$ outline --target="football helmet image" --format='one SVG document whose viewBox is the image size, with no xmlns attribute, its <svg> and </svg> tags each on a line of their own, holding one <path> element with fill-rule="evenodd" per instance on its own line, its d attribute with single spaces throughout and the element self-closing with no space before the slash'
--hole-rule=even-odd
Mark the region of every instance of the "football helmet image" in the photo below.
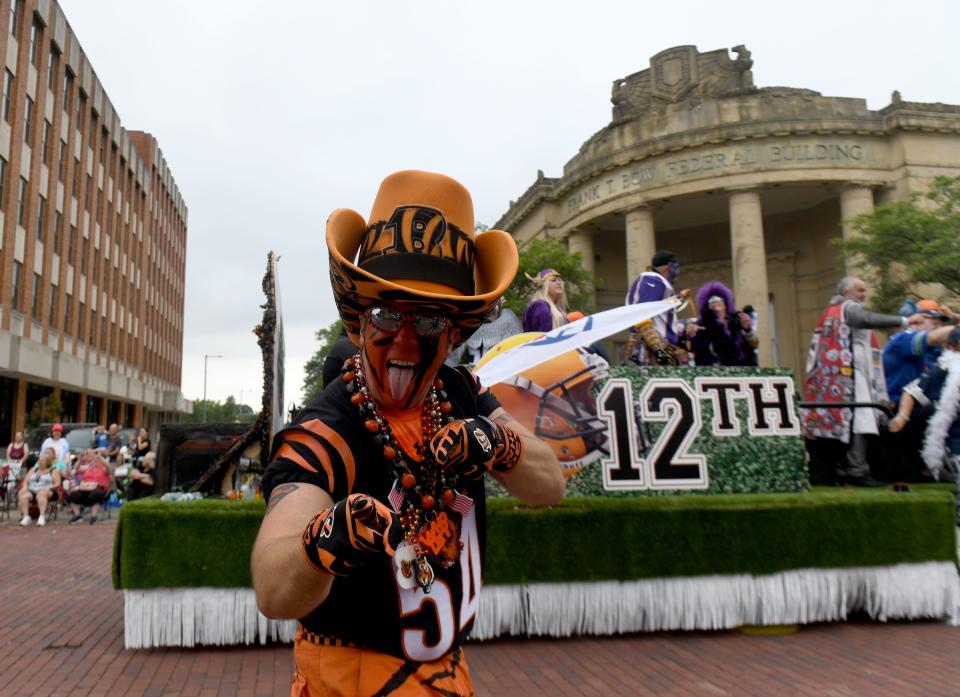
<svg viewBox="0 0 960 697">
<path fill-rule="evenodd" d="M 489 387 L 508 413 L 551 447 L 561 464 L 564 476 L 569 477 L 579 472 L 582 468 L 609 453 L 607 426 L 605 422 L 598 418 L 596 402 L 591 392 L 594 382 L 607 376 L 608 363 L 602 358 L 583 349 L 575 348 Z M 544 336 L 539 332 L 527 332 L 510 337 L 498 343 L 483 356 L 475 368 L 480 368 L 495 357 L 508 350 Z"/>
</svg>

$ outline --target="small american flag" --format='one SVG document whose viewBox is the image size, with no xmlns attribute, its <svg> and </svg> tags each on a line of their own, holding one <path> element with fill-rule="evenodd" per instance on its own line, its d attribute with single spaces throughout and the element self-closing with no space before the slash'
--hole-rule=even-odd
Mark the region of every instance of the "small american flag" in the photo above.
<svg viewBox="0 0 960 697">
<path fill-rule="evenodd" d="M 461 494 L 458 492 L 454 492 L 454 499 L 449 508 L 464 517 L 471 511 L 474 505 L 474 500 L 465 494 Z"/>
<path fill-rule="evenodd" d="M 388 495 L 389 502 L 395 511 L 399 512 L 405 500 L 406 495 L 398 479 L 396 478 Z"/>
</svg>

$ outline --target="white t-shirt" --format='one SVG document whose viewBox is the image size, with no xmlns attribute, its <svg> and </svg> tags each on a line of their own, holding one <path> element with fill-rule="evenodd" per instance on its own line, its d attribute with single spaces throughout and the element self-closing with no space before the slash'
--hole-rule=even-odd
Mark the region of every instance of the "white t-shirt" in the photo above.
<svg viewBox="0 0 960 697">
<path fill-rule="evenodd" d="M 41 447 L 41 453 L 50 447 L 54 448 L 59 454 L 59 459 L 65 463 L 69 462 L 69 445 L 66 440 L 62 436 L 56 441 L 51 437 L 46 438 Z"/>
</svg>

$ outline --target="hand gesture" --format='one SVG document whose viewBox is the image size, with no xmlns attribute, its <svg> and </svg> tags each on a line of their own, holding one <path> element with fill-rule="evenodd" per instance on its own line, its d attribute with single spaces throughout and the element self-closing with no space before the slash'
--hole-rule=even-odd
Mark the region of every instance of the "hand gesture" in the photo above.
<svg viewBox="0 0 960 697">
<path fill-rule="evenodd" d="M 746 332 L 752 331 L 753 322 L 750 315 L 744 312 L 739 312 L 739 318 L 742 329 Z"/>
<path fill-rule="evenodd" d="M 302 535 L 301 540 L 307 559 L 321 571 L 337 576 L 348 576 L 354 569 L 379 554 L 393 555 L 405 535 L 398 514 L 379 501 L 366 494 L 352 494 L 335 504 L 332 508 L 322 510 L 309 522 Z"/>
<path fill-rule="evenodd" d="M 431 440 L 429 446 L 432 454 L 440 468 L 451 470 L 469 479 L 478 480 L 488 471 L 504 473 L 516 466 L 522 453 L 522 441 L 518 435 L 510 429 L 502 427 L 483 417 L 456 420 L 442 427 Z"/>
</svg>

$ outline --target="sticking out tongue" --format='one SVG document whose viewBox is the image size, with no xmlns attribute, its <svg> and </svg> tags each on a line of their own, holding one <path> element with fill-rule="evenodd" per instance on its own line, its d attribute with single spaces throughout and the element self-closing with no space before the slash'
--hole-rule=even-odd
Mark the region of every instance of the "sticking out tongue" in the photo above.
<svg viewBox="0 0 960 697">
<path fill-rule="evenodd" d="M 413 382 L 415 375 L 415 366 L 402 366 L 394 364 L 389 364 L 387 368 L 388 383 L 393 399 L 400 400 L 406 396 L 409 389 Z"/>
</svg>

